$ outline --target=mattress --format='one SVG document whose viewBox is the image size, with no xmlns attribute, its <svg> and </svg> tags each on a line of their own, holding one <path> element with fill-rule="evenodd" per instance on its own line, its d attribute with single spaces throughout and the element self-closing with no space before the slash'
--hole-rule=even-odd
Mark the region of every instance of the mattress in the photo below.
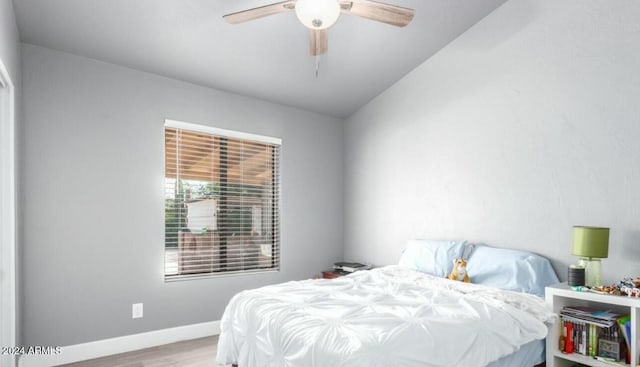
<svg viewBox="0 0 640 367">
<path fill-rule="evenodd" d="M 534 365 L 527 359 L 544 358 L 542 341 L 556 318 L 542 298 L 528 294 L 507 291 L 485 286 L 452 281 L 397 266 L 390 266 L 331 280 L 312 280 L 284 283 L 241 292 L 232 298 L 222 318 L 217 360 L 219 364 L 237 364 L 242 367 L 289 366 L 294 367 L 361 366 L 444 367 L 493 367 Z"/>
<path fill-rule="evenodd" d="M 531 367 L 536 366 L 544 362 L 546 358 L 545 353 L 545 340 L 535 340 L 524 345 L 517 351 L 509 355 L 503 357 L 489 364 L 488 367 Z"/>
</svg>

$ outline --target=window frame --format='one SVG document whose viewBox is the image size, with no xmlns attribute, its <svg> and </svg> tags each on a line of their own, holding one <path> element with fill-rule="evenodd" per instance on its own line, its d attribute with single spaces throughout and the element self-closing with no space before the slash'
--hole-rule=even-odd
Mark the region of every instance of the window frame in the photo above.
<svg viewBox="0 0 640 367">
<path fill-rule="evenodd" d="M 17 257 L 17 243 L 16 168 L 16 124 L 15 117 L 16 105 L 15 88 L 5 64 L 0 58 L 0 204 L 0 271 L 1 275 L 0 280 L 0 346 L 17 346 L 17 340 L 17 274 L 18 270 Z M 0 355 L 0 365 L 17 366 L 16 356 L 10 355 Z"/>
<path fill-rule="evenodd" d="M 166 129 L 170 128 L 213 135 L 218 137 L 262 143 L 277 146 L 278 150 L 275 159 L 272 163 L 274 167 L 272 180 L 274 180 L 274 186 L 272 194 L 273 202 L 270 209 L 273 213 L 273 219 L 272 228 L 277 238 L 273 241 L 268 243 L 272 246 L 278 246 L 274 250 L 276 254 L 275 264 L 274 267 L 249 269 L 217 271 L 189 274 L 167 274 L 167 260 L 166 256 L 167 252 L 167 245 L 166 230 L 163 236 L 164 240 L 163 263 L 163 275 L 165 282 L 171 282 L 198 279 L 214 278 L 278 272 L 280 271 L 282 250 L 281 235 L 281 202 L 282 198 L 281 193 L 281 176 L 280 172 L 282 139 L 280 138 L 220 128 L 170 119 L 166 119 L 163 128 L 163 142 L 166 140 Z M 164 161 L 163 169 L 163 190 L 166 190 L 166 143 L 163 143 L 163 150 Z M 163 209 L 166 210 L 166 200 Z"/>
</svg>

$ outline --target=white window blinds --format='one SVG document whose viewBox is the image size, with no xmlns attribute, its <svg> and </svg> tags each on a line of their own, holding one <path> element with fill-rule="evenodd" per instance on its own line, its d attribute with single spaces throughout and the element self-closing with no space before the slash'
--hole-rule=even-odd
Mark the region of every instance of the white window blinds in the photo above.
<svg viewBox="0 0 640 367">
<path fill-rule="evenodd" d="M 279 223 L 279 204 L 280 184 L 279 165 L 280 143 L 279 139 L 207 127 L 168 120 L 165 124 L 165 280 L 243 272 L 250 272 L 279 269 L 280 240 Z"/>
</svg>

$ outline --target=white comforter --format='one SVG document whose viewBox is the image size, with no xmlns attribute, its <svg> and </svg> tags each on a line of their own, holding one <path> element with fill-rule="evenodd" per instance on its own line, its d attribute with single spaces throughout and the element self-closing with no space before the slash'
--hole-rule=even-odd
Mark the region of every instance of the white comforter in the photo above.
<svg viewBox="0 0 640 367">
<path fill-rule="evenodd" d="M 389 266 L 331 280 L 311 280 L 285 283 L 241 292 L 232 298 L 222 318 L 217 360 L 219 364 L 238 363 L 240 367 L 341 367 L 368 366 L 391 367 L 433 366 L 452 367 L 481 367 L 518 350 L 521 345 L 546 336 L 548 327 L 555 317 L 540 297 L 434 277 L 396 266 Z"/>
</svg>

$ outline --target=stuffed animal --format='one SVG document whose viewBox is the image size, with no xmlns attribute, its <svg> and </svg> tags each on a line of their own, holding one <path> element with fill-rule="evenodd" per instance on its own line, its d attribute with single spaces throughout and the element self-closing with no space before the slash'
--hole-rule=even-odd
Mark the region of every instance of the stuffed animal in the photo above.
<svg viewBox="0 0 640 367">
<path fill-rule="evenodd" d="M 453 269 L 451 273 L 448 278 L 452 280 L 461 281 L 469 283 L 470 282 L 470 278 L 467 273 L 466 267 L 467 265 L 467 261 L 463 259 L 455 259 L 453 262 Z"/>
</svg>

